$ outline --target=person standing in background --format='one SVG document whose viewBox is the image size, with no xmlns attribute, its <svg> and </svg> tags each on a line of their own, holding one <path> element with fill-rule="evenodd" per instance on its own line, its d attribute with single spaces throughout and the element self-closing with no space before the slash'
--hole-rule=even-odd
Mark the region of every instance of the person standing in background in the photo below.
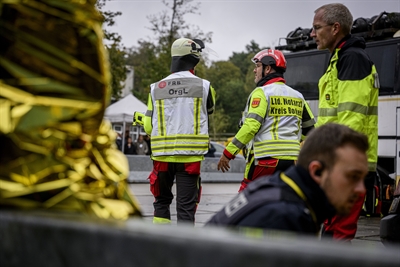
<svg viewBox="0 0 400 267">
<path fill-rule="evenodd" d="M 368 194 L 372 190 L 376 176 L 378 135 L 378 102 L 379 80 L 374 64 L 370 59 L 365 50 L 366 45 L 364 39 L 350 34 L 353 21 L 352 15 L 345 5 L 337 3 L 320 6 L 315 12 L 311 34 L 320 50 L 327 49 L 331 52 L 330 62 L 325 73 L 319 80 L 319 112 L 316 127 L 332 122 L 346 125 L 368 137 L 369 145 L 368 154 L 369 172 L 365 180 L 367 190 L 367 214 L 369 209 L 368 204 L 373 203 Z M 364 201 L 365 193 L 360 195 L 351 213 L 347 216 L 338 215 L 325 222 L 322 233 L 323 237 L 327 237 L 342 241 L 351 241 L 355 236 L 357 229 L 357 223 Z"/>
<path fill-rule="evenodd" d="M 148 151 L 148 147 L 146 141 L 144 139 L 143 135 L 139 135 L 135 145 L 136 147 L 136 154 L 139 155 L 146 155 Z"/>
<path fill-rule="evenodd" d="M 137 154 L 136 151 L 136 147 L 134 143 L 133 142 L 131 137 L 128 137 L 125 146 L 124 150 L 124 154 L 133 155 Z"/>
<path fill-rule="evenodd" d="M 177 219 L 178 224 L 185 223 L 194 225 L 196 209 L 201 197 L 201 181 L 200 176 L 201 162 L 208 150 L 209 132 L 208 128 L 209 120 L 209 114 L 213 114 L 215 103 L 215 92 L 209 81 L 197 77 L 194 73 L 195 66 L 199 63 L 202 50 L 204 46 L 203 42 L 197 39 L 179 38 L 172 43 L 171 50 L 171 74 L 165 78 L 151 85 L 148 101 L 148 105 L 143 124 L 146 133 L 151 136 L 151 142 L 153 169 L 149 177 L 150 183 L 150 189 L 155 198 L 153 223 L 160 224 L 171 223 L 170 205 L 174 197 L 172 190 L 175 181 L 177 191 L 176 199 Z"/>
<path fill-rule="evenodd" d="M 255 65 L 254 71 L 256 87 L 248 98 L 240 128 L 231 142 L 227 145 L 218 163 L 218 170 L 226 171 L 230 168 L 229 163 L 247 144 L 248 148 L 246 170 L 239 191 L 240 193 L 252 181 L 262 176 L 272 174 L 277 171 L 283 171 L 295 164 L 300 150 L 300 142 L 310 130 L 314 128 L 315 120 L 310 108 L 301 93 L 285 84 L 284 73 L 286 69 L 286 59 L 281 51 L 269 49 L 265 49 L 257 53 L 251 60 Z"/>
<path fill-rule="evenodd" d="M 148 147 L 148 151 L 147 151 L 146 155 L 151 155 L 151 142 L 150 137 L 149 135 L 145 135 L 144 138 L 144 139 L 146 142 Z"/>
</svg>

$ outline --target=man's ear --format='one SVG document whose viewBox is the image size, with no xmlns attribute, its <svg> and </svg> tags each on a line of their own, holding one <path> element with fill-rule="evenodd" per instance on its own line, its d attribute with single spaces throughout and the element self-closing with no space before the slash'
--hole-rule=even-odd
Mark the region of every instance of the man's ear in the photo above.
<svg viewBox="0 0 400 267">
<path fill-rule="evenodd" d="M 314 181 L 318 184 L 320 184 L 322 179 L 322 172 L 324 168 L 320 161 L 315 160 L 315 161 L 310 162 L 309 167 L 308 165 L 308 170 L 310 175 Z"/>
<path fill-rule="evenodd" d="M 341 25 L 337 22 L 336 22 L 331 26 L 333 27 L 333 31 L 334 35 L 335 35 L 339 34 L 341 29 Z"/>
<path fill-rule="evenodd" d="M 264 69 L 264 75 L 266 75 L 270 73 L 271 71 L 271 66 L 270 65 L 266 65 Z"/>
</svg>

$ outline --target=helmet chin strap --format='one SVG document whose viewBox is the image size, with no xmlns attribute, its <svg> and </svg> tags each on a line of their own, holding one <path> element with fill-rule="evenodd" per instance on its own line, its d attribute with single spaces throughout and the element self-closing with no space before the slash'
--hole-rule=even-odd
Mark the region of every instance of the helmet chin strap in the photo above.
<svg viewBox="0 0 400 267">
<path fill-rule="evenodd" d="M 262 67 L 262 77 L 263 79 L 266 75 L 265 74 L 265 68 L 268 66 L 263 64 Z"/>
</svg>

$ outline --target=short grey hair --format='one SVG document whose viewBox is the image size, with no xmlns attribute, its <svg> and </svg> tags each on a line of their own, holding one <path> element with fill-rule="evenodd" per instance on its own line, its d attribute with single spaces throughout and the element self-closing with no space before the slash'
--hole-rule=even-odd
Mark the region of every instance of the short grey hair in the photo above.
<svg viewBox="0 0 400 267">
<path fill-rule="evenodd" d="M 322 19 L 325 23 L 329 24 L 333 24 L 337 21 L 339 23 L 341 27 L 341 31 L 345 34 L 350 34 L 353 23 L 353 17 L 349 10 L 345 5 L 338 3 L 333 3 L 331 4 L 327 4 L 322 6 L 315 10 L 315 13 L 322 11 Z"/>
</svg>

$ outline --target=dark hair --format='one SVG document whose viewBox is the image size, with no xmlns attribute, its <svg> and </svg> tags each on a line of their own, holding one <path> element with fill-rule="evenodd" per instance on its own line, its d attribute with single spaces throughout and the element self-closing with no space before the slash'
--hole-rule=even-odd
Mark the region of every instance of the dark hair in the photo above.
<svg viewBox="0 0 400 267">
<path fill-rule="evenodd" d="M 278 67 L 274 64 L 272 65 L 270 65 L 275 71 L 276 72 L 283 74 L 285 73 L 286 69 L 282 68 L 283 67 Z"/>
<path fill-rule="evenodd" d="M 307 138 L 302 147 L 298 159 L 297 164 L 307 169 L 311 161 L 317 160 L 322 162 L 329 171 L 333 167 L 337 160 L 336 150 L 341 147 L 348 145 L 350 145 L 362 152 L 366 153 L 369 147 L 367 136 L 352 129 L 344 125 L 333 123 L 329 123 L 312 130 L 307 136 Z"/>
</svg>

